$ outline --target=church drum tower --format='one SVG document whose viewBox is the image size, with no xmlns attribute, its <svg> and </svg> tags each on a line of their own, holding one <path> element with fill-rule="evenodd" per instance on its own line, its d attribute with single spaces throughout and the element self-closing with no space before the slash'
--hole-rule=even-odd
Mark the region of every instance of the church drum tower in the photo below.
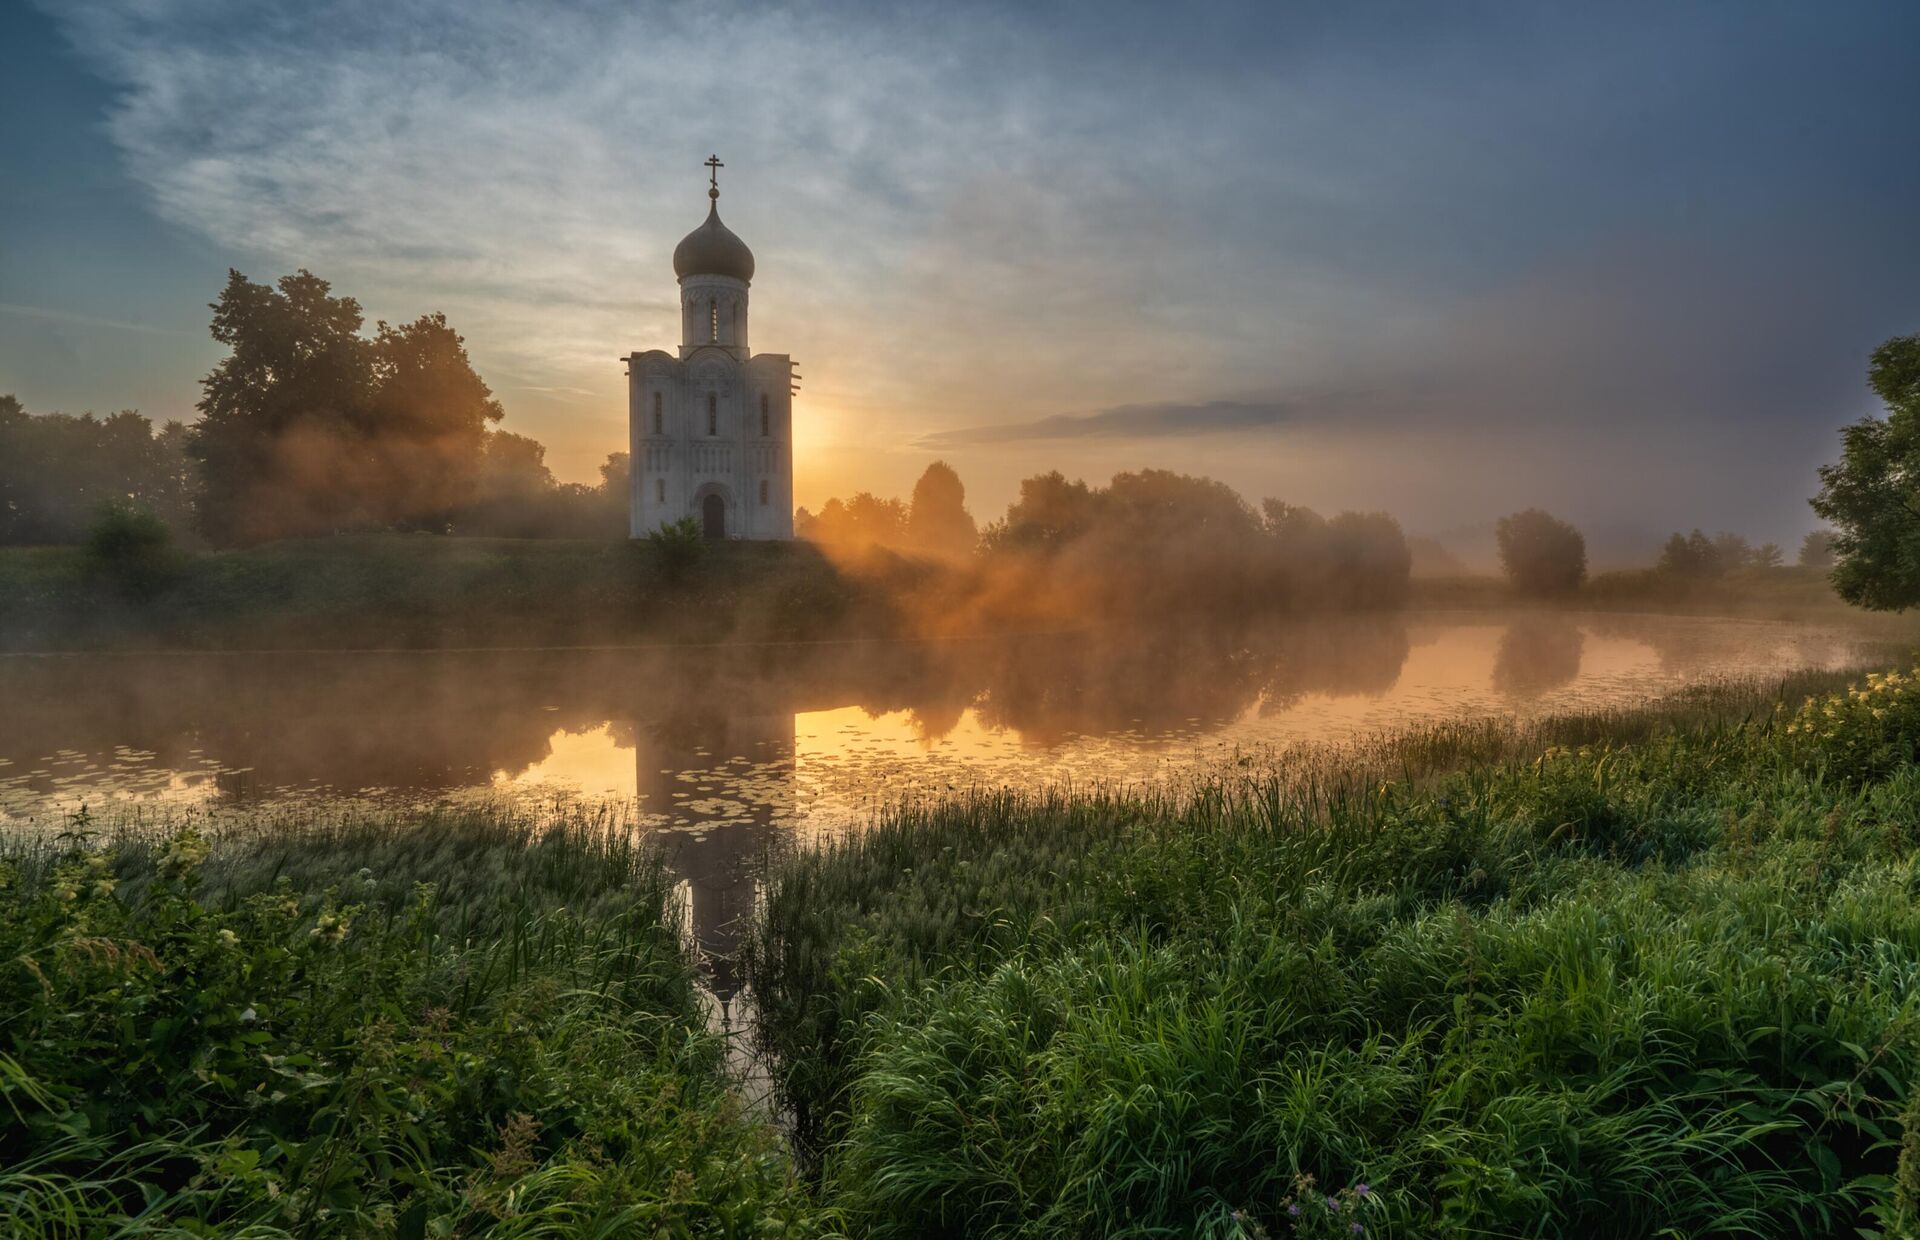
<svg viewBox="0 0 1920 1240">
<path fill-rule="evenodd" d="M 630 456 L 630 536 L 637 538 L 686 517 L 695 518 L 708 538 L 792 539 L 792 423 L 793 363 L 788 354 L 749 353 L 748 299 L 755 263 L 749 247 L 718 218 L 717 158 L 710 158 L 710 212 L 705 222 L 679 242 L 672 260 L 680 288 L 682 339 L 677 356 L 658 349 L 628 355 Z"/>
</svg>

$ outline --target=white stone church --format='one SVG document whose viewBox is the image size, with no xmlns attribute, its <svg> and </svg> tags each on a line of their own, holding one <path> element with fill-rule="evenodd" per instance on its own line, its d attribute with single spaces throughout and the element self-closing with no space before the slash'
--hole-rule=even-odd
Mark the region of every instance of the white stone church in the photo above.
<svg viewBox="0 0 1920 1240">
<path fill-rule="evenodd" d="M 672 260 L 680 287 L 683 334 L 677 357 L 659 349 L 628 355 L 631 480 L 630 535 L 637 538 L 686 516 L 697 518 L 707 538 L 792 539 L 792 395 L 795 389 L 794 364 L 788 354 L 749 353 L 748 296 L 755 265 L 751 251 L 718 217 L 717 159 L 711 159 L 710 210 L 707 220 L 679 243 Z"/>
</svg>

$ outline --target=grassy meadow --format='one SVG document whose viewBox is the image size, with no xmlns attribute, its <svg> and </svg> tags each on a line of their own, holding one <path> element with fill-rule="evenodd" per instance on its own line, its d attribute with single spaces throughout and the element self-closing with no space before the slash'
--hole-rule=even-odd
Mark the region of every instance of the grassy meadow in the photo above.
<svg viewBox="0 0 1920 1240">
<path fill-rule="evenodd" d="M 6 842 L 0 947 L 0 1218 L 44 1236 L 729 1236 L 1912 1235 L 1920 1214 L 1920 773 L 1920 686 L 1913 677 L 1805 675 L 1779 686 L 1706 689 L 1627 713 L 1441 726 L 1354 750 L 1303 752 L 1270 769 L 1235 767 L 1183 790 L 982 796 L 904 811 L 821 849 L 774 860 L 747 966 L 780 1116 L 747 1107 L 705 1022 L 662 871 L 614 820 L 495 811 L 266 809 L 206 837 L 175 822 L 97 825 Z"/>
</svg>

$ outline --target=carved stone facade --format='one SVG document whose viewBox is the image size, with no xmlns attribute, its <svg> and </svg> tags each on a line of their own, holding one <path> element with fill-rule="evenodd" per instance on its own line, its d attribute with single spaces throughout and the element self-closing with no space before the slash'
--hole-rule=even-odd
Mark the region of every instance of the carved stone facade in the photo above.
<svg viewBox="0 0 1920 1240">
<path fill-rule="evenodd" d="M 628 355 L 631 472 L 630 535 L 639 538 L 670 522 L 693 516 L 713 538 L 789 539 L 793 537 L 792 452 L 793 361 L 786 354 L 751 354 L 748 345 L 748 292 L 754 262 L 745 245 L 719 222 L 716 205 L 707 222 L 682 242 L 674 257 L 681 289 L 683 338 L 677 356 L 658 349 Z"/>
</svg>

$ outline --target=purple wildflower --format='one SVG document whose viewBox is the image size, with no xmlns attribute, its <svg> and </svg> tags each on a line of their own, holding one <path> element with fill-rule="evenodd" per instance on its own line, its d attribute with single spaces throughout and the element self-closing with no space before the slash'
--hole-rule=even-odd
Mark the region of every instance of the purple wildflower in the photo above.
<svg viewBox="0 0 1920 1240">
<path fill-rule="evenodd" d="M 1366 1197 L 1370 1195 L 1371 1189 L 1369 1184 L 1362 1182 L 1355 1186 L 1355 1194 L 1360 1197 Z"/>
<path fill-rule="evenodd" d="M 1326 1205 L 1329 1210 L 1337 1212 L 1342 1207 L 1340 1202 L 1335 1196 L 1327 1196 L 1325 1200 Z"/>
<path fill-rule="evenodd" d="M 1351 1233 L 1357 1235 L 1364 1233 L 1364 1228 L 1362 1224 L 1356 1222 L 1351 1225 L 1350 1230 Z"/>
<path fill-rule="evenodd" d="M 1287 1206 L 1287 1212 L 1290 1217 L 1299 1217 L 1301 1213 L 1301 1206 L 1296 1203 L 1292 1203 Z"/>
</svg>

